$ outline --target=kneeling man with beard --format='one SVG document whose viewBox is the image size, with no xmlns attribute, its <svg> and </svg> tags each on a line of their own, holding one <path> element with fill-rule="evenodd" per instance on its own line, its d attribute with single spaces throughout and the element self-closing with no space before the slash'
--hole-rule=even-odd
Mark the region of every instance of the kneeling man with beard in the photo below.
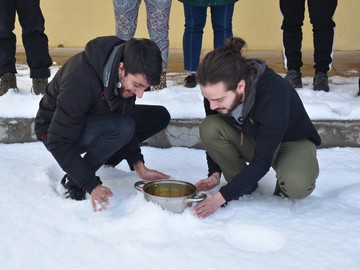
<svg viewBox="0 0 360 270">
<path fill-rule="evenodd" d="M 288 197 L 294 199 L 301 199 L 311 194 L 315 187 L 315 183 L 319 173 L 319 168 L 316 153 L 316 147 L 322 142 L 308 115 L 298 94 L 283 78 L 268 67 L 264 61 L 257 59 L 247 59 L 243 57 L 241 51 L 246 42 L 240 38 L 233 37 L 229 39 L 224 47 L 218 48 L 207 54 L 199 66 L 197 72 L 197 79 L 204 97 L 205 108 L 207 117 L 202 122 L 200 128 L 200 136 L 206 150 L 209 171 L 208 177 L 196 183 L 198 192 L 209 190 L 220 184 L 220 177 L 223 172 L 227 184 L 221 187 L 219 191 L 214 194 L 209 194 L 206 199 L 193 208 L 196 216 L 203 218 L 209 216 L 226 203 L 243 195 L 252 193 L 257 189 L 259 180 L 268 172 L 271 166 L 276 172 L 276 187 L 273 195 Z"/>
</svg>

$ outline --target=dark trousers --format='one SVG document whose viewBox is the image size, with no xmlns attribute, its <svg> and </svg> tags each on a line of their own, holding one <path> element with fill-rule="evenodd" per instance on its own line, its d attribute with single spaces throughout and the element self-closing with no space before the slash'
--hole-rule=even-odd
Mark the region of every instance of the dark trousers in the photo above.
<svg viewBox="0 0 360 270">
<path fill-rule="evenodd" d="M 83 158 L 90 172 L 95 173 L 102 165 L 107 164 L 114 166 L 126 157 L 126 151 L 131 150 L 130 143 L 135 135 L 139 142 L 143 141 L 152 136 L 166 127 L 170 120 L 170 116 L 166 108 L 161 106 L 140 105 L 136 105 L 136 115 L 134 118 L 127 116 L 116 114 L 88 117 L 80 138 L 76 144 L 77 150 L 79 155 L 84 153 Z M 84 172 L 76 168 L 67 174 L 70 179 L 84 179 Z M 85 183 L 81 183 L 73 180 L 78 186 L 84 186 Z M 48 148 L 46 139 L 42 142 Z M 128 165 L 133 169 L 132 164 Z M 134 146 L 137 148 L 137 144 Z"/>
<path fill-rule="evenodd" d="M 217 115 L 206 116 L 200 126 L 200 136 L 205 148 L 207 152 L 220 168 L 224 175 L 226 181 L 230 182 L 240 173 L 253 161 L 256 147 L 256 139 L 238 131 L 221 116 Z M 305 198 L 314 190 L 316 181 L 319 174 L 319 167 L 316 152 L 316 146 L 310 141 L 306 139 L 299 139 L 301 140 L 282 142 L 272 165 L 276 173 L 276 177 L 278 185 L 274 193 L 277 195 L 280 193 L 290 198 L 295 199 Z M 242 189 L 247 194 L 253 192 L 257 185 L 250 186 L 245 182 L 238 182 L 237 187 Z"/>
<path fill-rule="evenodd" d="M 134 116 L 135 124 L 135 135 L 139 143 L 144 141 L 162 130 L 166 128 L 170 121 L 170 115 L 166 108 L 161 106 L 137 105 L 135 107 L 135 118 Z M 126 144 L 121 149 L 109 156 L 107 162 L 104 164 L 115 166 L 121 162 L 126 156 L 126 151 L 130 151 L 129 150 Z M 130 168 L 133 169 L 133 164 L 129 164 Z"/>
<path fill-rule="evenodd" d="M 332 19 L 336 9 L 337 4 L 337 0 L 307 0 L 310 20 L 313 28 L 314 60 L 315 73 L 320 71 L 325 73 L 331 68 L 334 36 L 334 31 L 335 23 Z M 303 35 L 302 30 L 305 8 L 305 0 L 280 0 L 280 9 L 283 16 L 283 20 L 281 28 L 283 31 L 283 45 L 285 52 L 285 64 L 288 70 L 293 69 L 299 71 L 303 64 L 302 59 L 301 47 Z"/>
<path fill-rule="evenodd" d="M 202 45 L 203 34 L 203 30 L 206 24 L 207 6 L 203 7 L 194 6 L 184 3 L 185 25 L 185 30 L 183 38 L 184 67 L 185 71 L 192 72 L 196 71 L 199 63 Z M 232 27 L 232 20 L 234 8 L 234 4 L 227 4 L 229 5 L 217 6 L 210 6 L 211 14 L 211 20 L 214 37 L 214 49 L 224 45 L 227 39 L 233 36 Z"/>
<path fill-rule="evenodd" d="M 49 54 L 48 47 L 48 39 L 44 32 L 44 19 L 40 7 L 40 0 L 0 0 L 0 76 L 1 76 L 5 73 L 16 73 L 16 69 L 15 65 L 16 61 L 15 55 L 16 51 L 16 37 L 13 32 L 15 23 L 15 17 L 17 12 L 20 24 L 22 28 L 22 39 L 26 54 L 27 63 L 30 68 L 30 78 L 46 78 L 50 77 L 50 72 L 49 68 L 52 64 L 52 60 Z"/>
</svg>

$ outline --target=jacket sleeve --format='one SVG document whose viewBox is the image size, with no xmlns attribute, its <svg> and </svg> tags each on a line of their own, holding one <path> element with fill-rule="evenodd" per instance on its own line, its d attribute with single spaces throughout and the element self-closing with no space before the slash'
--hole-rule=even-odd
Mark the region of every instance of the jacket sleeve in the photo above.
<svg viewBox="0 0 360 270">
<path fill-rule="evenodd" d="M 121 150 L 131 170 L 135 170 L 134 169 L 133 165 L 138 161 L 141 161 L 145 163 L 143 155 L 141 153 L 141 149 L 140 147 L 137 139 L 135 135 L 132 140 L 122 149 Z"/>
<path fill-rule="evenodd" d="M 79 187 L 83 187 L 90 193 L 101 181 L 95 177 L 95 172 L 92 172 L 75 145 L 80 137 L 86 121 L 87 113 L 93 101 L 94 95 L 94 86 L 85 84 L 89 84 L 87 78 L 79 78 L 75 73 L 67 76 L 66 80 L 62 80 L 61 84 L 53 86 L 57 92 L 57 105 L 47 133 L 47 147 L 63 170 L 68 174 Z"/>
<path fill-rule="evenodd" d="M 254 114 L 255 122 L 253 127 L 254 133 L 249 135 L 256 137 L 256 144 L 253 158 L 245 168 L 238 174 L 226 185 L 221 188 L 220 192 L 226 201 L 229 201 L 237 198 L 247 193 L 254 188 L 257 183 L 269 170 L 275 158 L 283 137 L 288 127 L 290 96 L 288 91 L 278 91 L 274 89 L 282 89 L 280 84 L 276 84 L 265 90 L 263 95 L 258 97 L 255 105 Z M 248 118 L 246 121 L 247 125 L 250 125 Z"/>
</svg>

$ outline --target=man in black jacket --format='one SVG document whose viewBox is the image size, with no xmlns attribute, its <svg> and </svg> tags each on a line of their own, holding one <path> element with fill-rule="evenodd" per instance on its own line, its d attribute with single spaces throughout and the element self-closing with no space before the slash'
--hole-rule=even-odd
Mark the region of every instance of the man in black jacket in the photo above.
<svg viewBox="0 0 360 270">
<path fill-rule="evenodd" d="M 146 90 L 152 85 L 158 84 L 160 79 L 162 63 L 161 54 L 155 43 L 147 39 L 132 39 L 126 42 L 114 36 L 96 38 L 87 44 L 84 51 L 72 57 L 61 67 L 48 86 L 39 106 L 35 124 L 35 132 L 38 139 L 42 141 L 66 173 L 61 182 L 65 190 L 64 194 L 72 199 L 79 200 L 85 199 L 85 192 L 91 193 L 91 199 L 94 210 L 103 210 L 107 208 L 112 193 L 110 189 L 103 185 L 96 172 L 104 163 L 115 167 L 122 159 L 126 159 L 131 169 L 136 171 L 141 178 L 147 180 L 166 179 L 170 176 L 157 171 L 149 169 L 145 166 L 139 143 L 145 140 L 166 127 L 170 120 L 170 116 L 166 108 L 159 106 L 135 105 L 136 98 L 141 98 Z"/>
<path fill-rule="evenodd" d="M 225 181 L 229 182 L 213 195 L 209 194 L 206 199 L 198 204 L 194 209 L 196 216 L 205 217 L 215 212 L 218 207 L 245 194 L 249 194 L 257 189 L 259 180 L 273 167 L 276 172 L 277 183 L 274 194 L 296 199 L 304 198 L 310 194 L 314 189 L 319 170 L 316 154 L 316 146 L 320 144 L 321 140 L 308 115 L 295 89 L 289 85 L 285 80 L 268 67 L 262 60 L 254 59 L 246 59 L 241 55 L 241 50 L 245 43 L 241 38 L 231 38 L 224 47 L 216 49 L 208 54 L 201 63 L 197 71 L 198 80 L 204 98 L 207 116 L 200 125 L 200 136 L 207 152 L 209 171 L 208 178 L 199 181 L 196 185 L 198 190 L 209 190 L 220 184 L 220 172 L 224 172 Z"/>
</svg>

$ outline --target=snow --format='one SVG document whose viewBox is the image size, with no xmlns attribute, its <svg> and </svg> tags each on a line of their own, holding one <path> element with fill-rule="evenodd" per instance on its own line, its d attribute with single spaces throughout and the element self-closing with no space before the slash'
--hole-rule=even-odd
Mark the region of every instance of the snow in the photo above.
<svg viewBox="0 0 360 270">
<path fill-rule="evenodd" d="M 181 214 L 171 213 L 144 199 L 144 194 L 134 189 L 134 183 L 140 179 L 123 161 L 115 168 L 103 167 L 97 172 L 102 180 L 114 193 L 109 210 L 102 212 L 93 212 L 89 199 L 81 202 L 64 199 L 58 192 L 58 183 L 64 174 L 51 155 L 40 142 L 19 144 L 0 144 L 0 169 L 1 173 L 0 188 L 0 270 L 63 269 L 129 269 L 136 270 L 181 269 L 279 270 L 286 269 L 299 270 L 312 269 L 321 270 L 335 269 L 358 270 L 360 263 L 360 169 L 358 165 L 360 148 L 331 148 L 318 150 L 320 170 L 316 190 L 304 200 L 293 200 L 272 196 L 275 180 L 275 173 L 272 169 L 260 182 L 260 187 L 255 193 L 232 202 L 206 219 L 195 218 L 190 206 Z M 311 91 L 311 78 L 304 78 L 304 88 L 298 90 L 311 119 L 337 119 L 360 120 L 358 89 L 358 78 L 331 77 L 330 93 Z M 171 175 L 172 179 L 182 180 L 194 183 L 206 177 L 207 169 L 204 151 L 177 147 L 166 149 L 151 148 L 144 146 L 143 151 L 147 166 Z M 200 118 L 204 116 L 200 88 L 186 89 L 169 79 L 167 90 L 146 93 L 139 103 L 162 104 L 168 108 L 173 118 Z M 0 98 L 0 117 L 34 117 L 41 97 L 30 93 L 31 81 L 26 66 L 18 66 L 18 81 L 19 93 L 9 92 Z M 58 66 L 52 66 L 52 75 L 56 72 Z"/>
<path fill-rule="evenodd" d="M 357 96 L 359 91 L 358 81 L 359 77 L 355 77 L 356 70 L 350 72 L 353 77 L 344 77 L 334 76 L 329 78 L 330 92 L 316 91 L 312 91 L 312 77 L 303 77 L 304 88 L 297 90 L 311 119 L 316 120 L 360 120 L 360 97 Z M 160 104 L 167 107 L 173 119 L 202 118 L 205 116 L 203 105 L 203 98 L 201 94 L 199 86 L 191 89 L 185 88 L 171 79 L 180 75 L 175 73 L 170 73 L 168 76 L 168 88 L 164 91 L 157 91 L 147 92 L 142 99 L 138 99 L 138 104 Z M 17 83 L 20 93 L 16 93 L 12 90 L 0 98 L 0 117 L 9 117 L 30 118 L 35 116 L 38 108 L 38 104 L 42 96 L 37 96 L 31 93 L 31 81 L 29 78 L 29 72 L 27 67 L 23 65 L 18 65 Z M 52 77 L 57 72 L 58 66 L 54 65 L 51 68 Z"/>
</svg>

